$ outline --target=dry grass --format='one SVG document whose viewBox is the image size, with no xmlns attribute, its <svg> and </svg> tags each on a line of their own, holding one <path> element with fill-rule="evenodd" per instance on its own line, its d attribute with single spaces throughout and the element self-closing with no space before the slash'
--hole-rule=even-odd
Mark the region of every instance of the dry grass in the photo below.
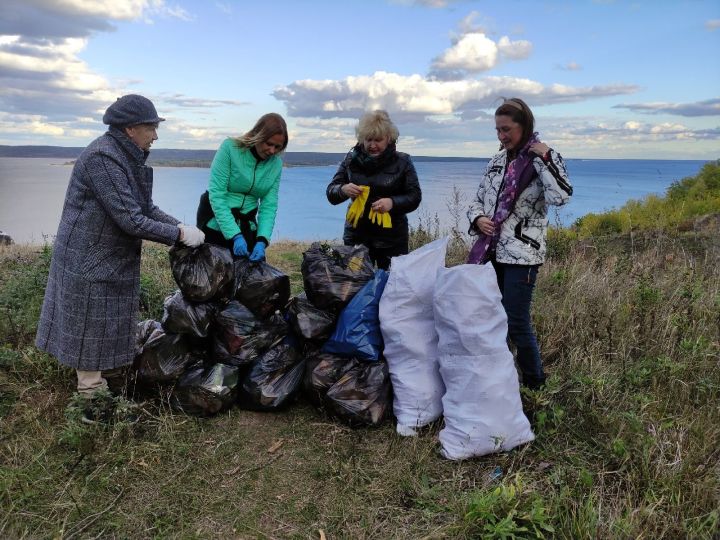
<svg viewBox="0 0 720 540">
<path fill-rule="evenodd" d="M 283 412 L 262 414 L 235 409 L 209 420 L 173 414 L 163 402 L 146 404 L 149 417 L 137 427 L 93 428 L 67 422 L 62 412 L 71 395 L 73 374 L 30 346 L 49 258 L 46 251 L 25 247 L 0 248 L 0 433 L 0 536 L 10 538 L 210 538 L 320 538 L 320 529 L 330 538 L 422 538 L 533 537 L 535 529 L 549 538 L 715 538 L 720 530 L 720 251 L 717 234 L 606 241 L 565 246 L 540 270 L 534 316 L 551 380 L 545 390 L 523 396 L 533 415 L 537 441 L 515 451 L 455 464 L 437 456 L 436 426 L 412 441 L 397 437 L 390 422 L 377 429 L 349 430 L 302 402 Z M 149 316 L 173 286 L 163 246 L 145 247 L 142 284 Z M 268 261 L 291 275 L 295 293 L 302 288 L 299 270 L 304 244 L 277 244 L 268 249 Z M 460 247 L 449 263 L 462 261 Z"/>
</svg>

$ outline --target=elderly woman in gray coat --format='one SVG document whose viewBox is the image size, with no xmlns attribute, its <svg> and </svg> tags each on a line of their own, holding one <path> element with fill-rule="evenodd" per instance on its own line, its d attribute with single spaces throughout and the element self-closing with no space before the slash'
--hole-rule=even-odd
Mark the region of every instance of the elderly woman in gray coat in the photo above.
<svg viewBox="0 0 720 540">
<path fill-rule="evenodd" d="M 157 128 L 161 121 L 152 102 L 141 95 L 127 95 L 120 98 L 106 110 L 102 121 L 110 126 L 107 132 L 92 142 L 81 154 L 74 165 L 54 246 L 49 275 L 36 338 L 37 347 L 55 356 L 61 364 L 77 369 L 78 393 L 90 396 L 108 386 L 101 372 L 131 363 L 133 359 L 139 302 L 141 241 L 145 239 L 170 245 L 179 242 L 195 248 L 204 241 L 204 234 L 194 226 L 184 225 L 155 206 L 152 200 L 153 170 L 145 164 L 151 144 L 157 139 Z"/>
</svg>

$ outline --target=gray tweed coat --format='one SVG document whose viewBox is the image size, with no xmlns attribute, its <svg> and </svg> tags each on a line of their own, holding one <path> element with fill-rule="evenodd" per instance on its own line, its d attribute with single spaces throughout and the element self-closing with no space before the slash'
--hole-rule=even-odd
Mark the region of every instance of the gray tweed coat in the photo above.
<svg viewBox="0 0 720 540">
<path fill-rule="evenodd" d="M 168 244 L 174 243 L 179 237 L 178 220 L 162 212 L 152 201 L 152 168 L 144 166 L 148 153 L 139 148 L 119 129 L 112 127 L 106 133 L 94 141 L 82 152 L 73 169 L 54 246 L 48 281 L 36 336 L 36 346 L 56 357 L 60 363 L 73 368 L 91 371 L 104 370 L 128 364 L 133 361 L 136 326 L 139 307 L 141 238 Z"/>
</svg>

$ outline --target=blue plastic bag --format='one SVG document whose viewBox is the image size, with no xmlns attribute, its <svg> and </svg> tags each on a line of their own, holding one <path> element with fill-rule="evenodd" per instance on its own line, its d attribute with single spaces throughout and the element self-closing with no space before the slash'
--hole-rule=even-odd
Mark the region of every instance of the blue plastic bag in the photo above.
<svg viewBox="0 0 720 540">
<path fill-rule="evenodd" d="M 380 299 L 388 278 L 388 272 L 384 270 L 377 270 L 373 278 L 360 289 L 340 314 L 334 333 L 322 348 L 323 352 L 344 356 L 353 356 L 360 359 L 374 361 L 378 360 L 382 351 L 383 344 L 378 315 Z"/>
</svg>

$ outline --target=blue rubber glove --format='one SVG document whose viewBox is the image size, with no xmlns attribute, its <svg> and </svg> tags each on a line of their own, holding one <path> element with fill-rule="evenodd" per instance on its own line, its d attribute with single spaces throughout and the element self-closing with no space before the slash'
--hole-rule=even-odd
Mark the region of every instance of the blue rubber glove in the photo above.
<svg viewBox="0 0 720 540">
<path fill-rule="evenodd" d="M 233 239 L 233 248 L 232 250 L 234 255 L 240 257 L 247 257 L 249 253 L 247 244 L 242 234 L 237 234 Z"/>
<path fill-rule="evenodd" d="M 250 261 L 256 262 L 265 260 L 265 246 L 264 242 L 258 241 L 255 246 L 249 258 Z"/>
</svg>

